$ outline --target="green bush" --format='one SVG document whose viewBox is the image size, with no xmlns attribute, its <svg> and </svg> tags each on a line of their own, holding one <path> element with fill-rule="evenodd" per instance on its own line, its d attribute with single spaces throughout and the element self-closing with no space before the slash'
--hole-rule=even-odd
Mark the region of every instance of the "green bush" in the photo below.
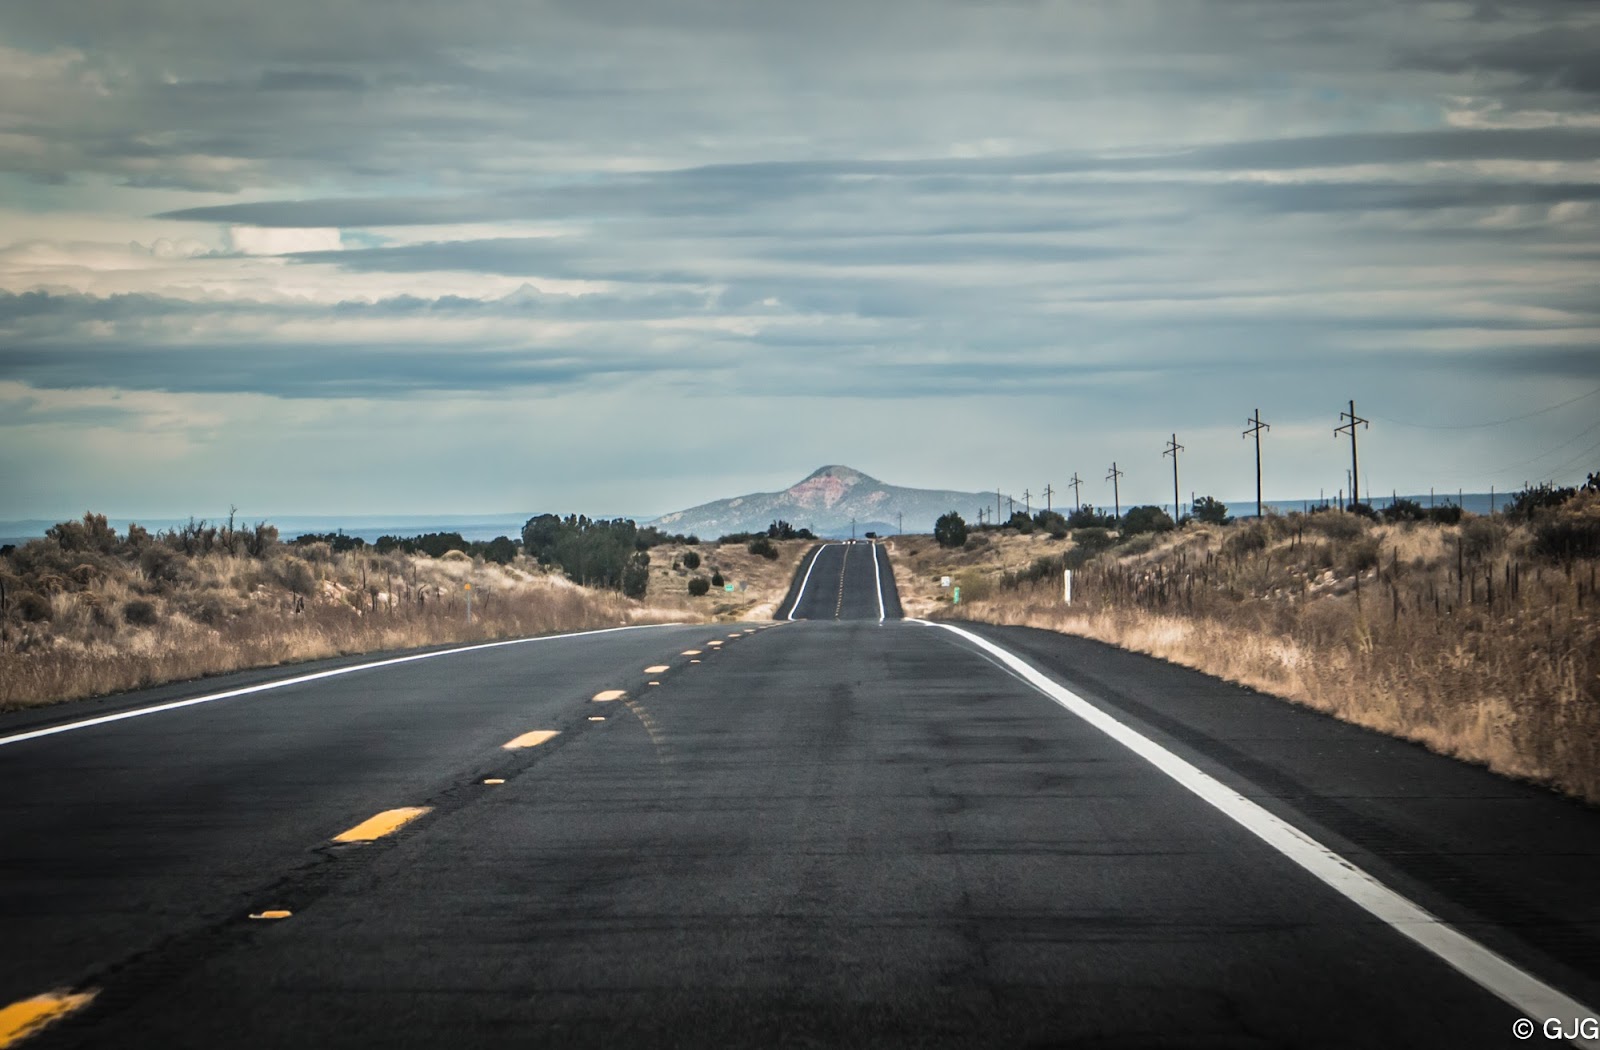
<svg viewBox="0 0 1600 1050">
<path fill-rule="evenodd" d="M 1462 518 L 1462 508 L 1454 504 L 1444 504 L 1428 509 L 1428 519 L 1434 523 L 1452 525 L 1458 524 Z"/>
<path fill-rule="evenodd" d="M 621 589 L 626 598 L 643 599 L 647 592 L 649 576 L 648 568 L 650 561 L 649 553 L 640 552 L 635 554 L 624 571 L 621 581 Z"/>
<path fill-rule="evenodd" d="M 688 581 L 688 591 L 691 596 L 697 597 L 706 595 L 710 589 L 710 583 L 704 576 L 695 576 Z"/>
<path fill-rule="evenodd" d="M 939 517 L 934 525 L 934 537 L 940 546 L 946 548 L 958 548 L 966 543 L 968 535 L 967 525 L 960 515 L 952 510 Z"/>
<path fill-rule="evenodd" d="M 695 570 L 699 568 L 701 563 L 701 558 L 697 551 L 686 551 L 682 558 L 682 563 L 684 567 L 690 570 Z"/>
<path fill-rule="evenodd" d="M 1198 521 L 1219 525 L 1226 524 L 1232 520 L 1225 503 L 1208 495 L 1198 497 L 1194 502 L 1192 508 L 1192 516 Z"/>
<path fill-rule="evenodd" d="M 1555 514 L 1543 515 L 1534 528 L 1533 547 L 1535 552 L 1550 557 L 1568 558 L 1600 556 L 1600 500 L 1586 494 L 1582 499 L 1573 502 Z"/>
<path fill-rule="evenodd" d="M 1066 518 L 1061 514 L 1052 510 L 1037 512 L 1034 517 L 1034 522 L 1037 527 L 1047 533 L 1053 538 L 1060 539 L 1065 537 L 1068 532 L 1068 526 Z"/>
<path fill-rule="evenodd" d="M 1093 528 L 1111 529 L 1116 527 L 1116 516 L 1097 509 L 1092 504 L 1084 504 L 1067 516 L 1067 524 L 1074 530 Z"/>
<path fill-rule="evenodd" d="M 720 589 L 724 587 L 726 582 L 720 571 L 714 571 L 710 581 L 710 586 L 714 588 Z"/>
<path fill-rule="evenodd" d="M 1427 510 L 1415 501 L 1403 498 L 1398 498 L 1393 500 L 1389 506 L 1382 511 L 1383 520 L 1390 523 L 1422 521 L 1427 517 Z"/>
<path fill-rule="evenodd" d="M 1011 528 L 1024 535 L 1032 534 L 1035 530 L 1035 523 L 1024 511 L 1014 511 L 1004 526 Z"/>
<path fill-rule="evenodd" d="M 747 549 L 749 553 L 760 556 L 769 560 L 777 560 L 779 552 L 769 538 L 759 537 L 747 543 Z"/>
<path fill-rule="evenodd" d="M 1175 527 L 1172 519 L 1162 508 L 1151 505 L 1131 507 L 1124 516 L 1119 529 L 1125 536 L 1168 531 Z"/>
<path fill-rule="evenodd" d="M 1513 496 L 1505 509 L 1505 516 L 1530 522 L 1539 510 L 1559 508 L 1577 495 L 1577 489 L 1570 487 L 1557 487 L 1549 483 L 1543 483 L 1538 485 L 1530 486 Z"/>
</svg>

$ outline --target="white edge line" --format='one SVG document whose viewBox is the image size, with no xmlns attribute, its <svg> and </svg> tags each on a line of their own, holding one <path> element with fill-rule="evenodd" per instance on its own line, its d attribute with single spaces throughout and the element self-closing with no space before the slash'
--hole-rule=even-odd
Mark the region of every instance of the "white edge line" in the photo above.
<svg viewBox="0 0 1600 1050">
<path fill-rule="evenodd" d="M 878 545 L 877 541 L 872 541 L 872 546 L 874 565 L 875 583 L 877 587 L 877 601 L 879 612 L 878 623 L 883 623 L 885 619 L 885 611 L 882 593 L 881 580 L 878 557 Z"/>
<path fill-rule="evenodd" d="M 2 737 L 0 742 L 2 746 L 138 717 L 339 676 L 367 670 L 462 653 L 506 646 L 660 627 L 682 625 L 676 623 L 634 625 L 555 635 L 547 635 L 485 643 L 393 658 L 292 677 L 202 696 L 85 719 Z"/>
<path fill-rule="evenodd" d="M 1598 1016 L 1600 1012 L 1572 999 L 1451 926 L 1319 842 L 1044 675 L 1021 658 L 975 634 L 949 624 L 913 619 L 915 623 L 947 629 L 998 658 L 1032 687 L 1120 743 L 1361 908 L 1537 1022 Z M 1572 1039 L 1572 1045 L 1600 1050 L 1600 1040 Z"/>
<path fill-rule="evenodd" d="M 820 557 L 821 551 L 831 544 L 824 542 L 818 547 L 803 579 L 798 593 L 787 617 L 790 622 L 795 620 L 795 614 L 802 599 L 812 571 Z"/>
</svg>

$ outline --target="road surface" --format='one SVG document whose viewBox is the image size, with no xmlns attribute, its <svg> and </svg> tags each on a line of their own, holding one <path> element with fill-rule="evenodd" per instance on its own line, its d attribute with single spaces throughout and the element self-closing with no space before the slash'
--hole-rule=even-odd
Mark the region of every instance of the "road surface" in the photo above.
<svg viewBox="0 0 1600 1050">
<path fill-rule="evenodd" d="M 27 1047 L 947 1047 L 1512 1047 L 1519 1018 L 1530 1016 L 1536 998 L 1552 1017 L 1600 1002 L 1600 813 L 1418 749 L 1145 657 L 1026 629 L 969 627 L 970 635 L 902 619 L 886 557 L 864 544 L 828 544 L 806 560 L 776 624 L 647 627 L 444 653 L 373 668 L 369 657 L 238 675 L 0 718 L 0 1007 L 61 1013 Z M 392 809 L 398 829 L 364 843 L 335 838 Z M 1438 918 L 1408 927 L 1394 900 Z M 178 707 L 162 706 L 255 686 L 262 689 Z"/>
</svg>

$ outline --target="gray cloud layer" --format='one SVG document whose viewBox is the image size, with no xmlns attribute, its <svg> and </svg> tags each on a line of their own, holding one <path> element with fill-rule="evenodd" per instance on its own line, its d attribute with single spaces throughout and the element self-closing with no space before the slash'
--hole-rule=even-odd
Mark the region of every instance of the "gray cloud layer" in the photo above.
<svg viewBox="0 0 1600 1050">
<path fill-rule="evenodd" d="M 1559 383 L 1600 381 L 1600 80 L 1600 12 L 1560 1 L 1396 6 L 1382 1 L 1145 0 L 1105 7 L 1062 2 L 755 5 L 475 0 L 453 5 L 208 5 L 196 0 L 144 0 L 105 7 L 18 0 L 0 14 L 0 177 L 19 216 L 60 215 L 63 232 L 0 240 L 0 378 L 41 392 L 105 388 L 186 395 L 255 394 L 291 401 L 613 396 L 738 398 L 754 408 L 808 398 L 875 401 L 907 431 L 951 399 L 1063 397 L 1086 432 L 1216 413 L 1197 398 L 1250 399 L 1314 415 L 1334 387 L 1402 400 L 1449 390 L 1437 411 L 1489 417 L 1508 395 L 1537 403 Z M 84 223 L 85 214 L 200 243 L 187 253 L 132 252 Z M 1527 442 L 1562 436 L 1560 417 L 1528 425 Z M 74 402 L 58 420 L 97 412 Z"/>
</svg>

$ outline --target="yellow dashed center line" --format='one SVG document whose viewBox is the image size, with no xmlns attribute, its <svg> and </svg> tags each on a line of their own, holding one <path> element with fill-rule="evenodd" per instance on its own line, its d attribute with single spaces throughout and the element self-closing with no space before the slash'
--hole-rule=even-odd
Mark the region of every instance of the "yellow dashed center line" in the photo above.
<svg viewBox="0 0 1600 1050">
<path fill-rule="evenodd" d="M 279 920 L 288 918 L 292 916 L 292 911 L 285 909 L 269 909 L 256 913 L 251 913 L 248 917 L 252 920 Z"/>
<path fill-rule="evenodd" d="M 543 743 L 559 735 L 559 731 L 551 730 L 535 730 L 520 735 L 502 745 L 503 749 L 510 750 L 520 749 L 533 747 Z"/>
<path fill-rule="evenodd" d="M 696 649 L 682 651 L 681 655 L 690 656 L 697 656 L 701 654 L 702 650 Z"/>
<path fill-rule="evenodd" d="M 10 1047 L 59 1019 L 87 1005 L 98 994 L 94 991 L 79 993 L 54 991 L 13 1003 L 0 1009 L 0 1048 Z"/>
<path fill-rule="evenodd" d="M 605 716 L 588 716 L 588 720 L 592 722 L 602 721 L 606 720 Z"/>
<path fill-rule="evenodd" d="M 339 843 L 361 842 L 372 841 L 392 833 L 421 816 L 431 811 L 431 807 L 404 807 L 385 811 L 376 815 L 335 837 L 332 841 Z"/>
<path fill-rule="evenodd" d="M 501 785 L 505 783 L 504 778 L 486 778 L 481 782 L 486 785 Z"/>
<path fill-rule="evenodd" d="M 626 694 L 624 690 L 616 689 L 600 691 L 592 697 L 593 701 L 602 702 L 614 701 L 623 698 Z"/>
<path fill-rule="evenodd" d="M 742 637 L 742 632 L 738 632 L 727 635 L 729 639 L 738 639 Z"/>
<path fill-rule="evenodd" d="M 664 673 L 670 670 L 670 665 L 651 665 L 644 669 L 646 674 L 657 674 Z"/>
</svg>

